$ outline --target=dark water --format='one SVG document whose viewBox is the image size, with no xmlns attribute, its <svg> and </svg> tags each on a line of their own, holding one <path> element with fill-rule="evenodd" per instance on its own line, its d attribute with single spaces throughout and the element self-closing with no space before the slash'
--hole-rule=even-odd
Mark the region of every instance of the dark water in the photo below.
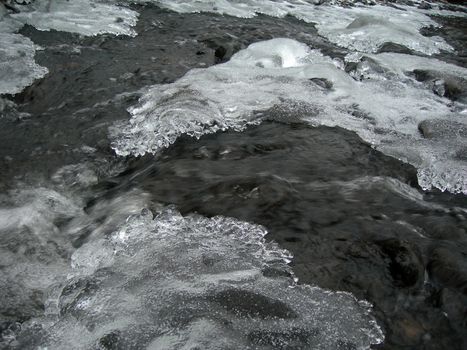
<svg viewBox="0 0 467 350">
<path fill-rule="evenodd" d="M 251 127 L 240 133 L 228 131 L 202 137 L 199 141 L 184 136 L 168 149 L 155 156 L 117 158 L 110 147 L 107 128 L 117 121 L 128 119 L 126 109 L 137 101 L 144 86 L 172 82 L 194 67 L 205 67 L 228 60 L 231 55 L 251 43 L 276 37 L 289 37 L 306 43 L 333 57 L 342 57 L 347 53 L 317 36 L 313 26 L 289 17 L 280 19 L 263 16 L 245 20 L 208 14 L 182 15 L 148 6 L 136 7 L 141 14 L 136 30 L 139 35 L 133 38 L 104 35 L 88 38 L 60 32 L 42 32 L 27 26 L 20 32 L 45 49 L 36 54 L 36 61 L 51 72 L 20 94 L 8 97 L 20 106 L 0 119 L 0 188 L 5 195 L 15 188 L 48 186 L 63 166 L 84 163 L 91 174 L 81 181 L 82 167 L 70 168 L 63 181 L 83 198 L 82 209 L 94 220 L 92 224 L 66 237 L 62 246 L 50 248 L 55 242 L 46 244 L 65 265 L 74 250 L 94 240 L 91 227 L 102 227 L 101 234 L 106 235 L 115 229 L 115 207 L 109 205 L 131 191 L 140 191 L 154 213 L 163 205 L 174 204 L 182 214 L 198 213 L 207 217 L 222 215 L 262 225 L 268 230 L 267 240 L 273 240 L 293 254 L 292 268 L 300 282 L 334 290 L 347 291 L 374 304 L 373 313 L 385 334 L 385 342 L 374 349 L 462 349 L 466 347 L 467 305 L 467 199 L 462 195 L 423 191 L 418 187 L 416 169 L 369 147 L 354 133 L 338 128 L 314 127 L 298 122 L 299 117 L 288 111 L 271 112 L 263 124 Z M 0 316 L 3 348 L 15 347 L 7 338 L 23 322 L 44 312 L 45 295 L 39 290 L 24 290 L 19 279 L 16 284 L 7 264 L 3 264 Z M 441 34 L 460 52 L 456 57 L 439 55 L 441 59 L 465 66 L 465 19 L 443 21 L 444 28 Z M 26 256 L 41 256 L 33 241 L 17 242 L 17 237 L 25 232 L 5 231 L 0 237 L 0 249 Z M 101 348 L 132 348 L 112 332 L 100 342 Z M 59 234 L 74 217 L 68 214 L 59 217 L 53 222 Z M 250 295 L 224 295 L 221 299 L 240 303 Z M 12 206 L 10 196 L 1 197 L 1 205 Z M 277 309 L 277 305 L 266 305 L 270 309 Z M 262 303 L 253 297 L 252 303 Z"/>
</svg>

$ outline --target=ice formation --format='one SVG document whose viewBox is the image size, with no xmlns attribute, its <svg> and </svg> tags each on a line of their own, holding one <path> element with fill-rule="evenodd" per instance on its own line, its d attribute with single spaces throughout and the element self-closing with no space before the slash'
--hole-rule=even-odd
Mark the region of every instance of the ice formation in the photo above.
<svg viewBox="0 0 467 350">
<path fill-rule="evenodd" d="M 366 302 L 358 301 L 348 293 L 326 291 L 317 287 L 296 284 L 289 266 L 290 254 L 273 243 L 264 241 L 265 230 L 259 226 L 224 217 L 207 218 L 195 215 L 183 217 L 174 209 L 164 208 L 155 218 L 148 210 L 130 217 L 125 224 L 112 234 L 82 246 L 72 255 L 72 266 L 67 279 L 52 289 L 47 316 L 25 322 L 14 343 L 17 348 L 28 349 L 38 347 L 52 349 L 75 348 L 99 348 L 111 344 L 119 348 L 132 349 L 140 348 L 159 349 L 241 349 L 300 348 L 326 349 L 349 348 L 368 349 L 370 345 L 382 342 L 384 336 L 369 312 L 370 308 Z"/>
<path fill-rule="evenodd" d="M 282 17 L 290 15 L 309 23 L 315 23 L 319 33 L 337 45 L 362 52 L 376 52 L 385 43 L 395 43 L 416 51 L 430 55 L 445 50 L 449 51 L 453 48 L 441 38 L 436 36 L 430 37 L 423 36 L 420 32 L 421 28 L 430 26 L 439 27 L 439 25 L 424 13 L 444 15 L 451 15 L 453 13 L 433 10 L 421 10 L 414 7 L 405 6 L 393 7 L 377 5 L 373 6 L 356 6 L 348 8 L 322 5 L 316 6 L 312 2 L 300 0 L 277 1 L 267 0 L 244 0 L 234 1 L 222 0 L 218 1 L 204 0 L 191 1 L 177 0 L 153 0 L 159 5 L 174 11 L 183 13 L 202 12 L 211 12 L 246 18 L 250 18 L 258 14 L 264 14 L 275 17 Z M 152 0 L 140 0 L 147 3 Z"/>
<path fill-rule="evenodd" d="M 27 6 L 23 6 L 22 11 L 11 16 L 21 22 L 29 24 L 40 30 L 53 30 L 76 33 L 84 35 L 93 35 L 106 33 L 120 35 L 128 35 L 132 36 L 136 35 L 135 31 L 131 28 L 136 24 L 138 15 L 136 12 L 124 7 L 99 2 L 90 0 L 54 0 L 50 1 L 36 1 Z"/>
<path fill-rule="evenodd" d="M 163 7 L 179 12 L 213 12 L 240 17 L 252 17 L 259 13 L 279 17 L 291 15 L 310 23 L 315 23 L 320 34 L 326 37 L 337 45 L 362 52 L 375 52 L 385 43 L 392 42 L 426 54 L 437 53 L 441 50 L 453 50 L 444 40 L 436 36 L 426 37 L 419 32 L 422 27 L 439 25 L 428 17 L 425 13 L 445 15 L 452 15 L 457 13 L 440 10 L 422 10 L 410 7 L 360 6 L 348 8 L 342 8 L 334 6 L 316 6 L 309 2 L 300 0 L 278 1 L 264 0 L 216 1 L 200 0 L 196 1 L 166 0 L 136 0 L 130 2 L 153 2 Z M 86 35 L 93 35 L 107 33 L 129 35 L 137 35 L 132 28 L 136 23 L 138 14 L 134 11 L 113 3 L 88 0 L 56 0 L 52 1 L 37 1 L 21 6 L 21 12 L 4 18 L 3 7 L 0 7 L 0 41 L 7 44 L 6 49 L 0 50 L 0 93 L 17 93 L 37 79 L 45 75 L 47 71 L 33 62 L 34 45 L 26 38 L 14 33 L 23 24 L 27 23 L 41 30 L 54 30 L 70 32 Z M 14 22 L 15 29 L 7 29 Z"/>
<path fill-rule="evenodd" d="M 300 114 L 301 118 L 316 125 L 339 126 L 356 132 L 364 139 L 386 153 L 397 157 L 414 165 L 420 169 L 419 176 L 421 185 L 426 188 L 433 186 L 454 192 L 467 192 L 466 162 L 462 155 L 467 145 L 464 116 L 466 110 L 465 101 L 453 102 L 433 92 L 433 84 L 444 79 L 459 79 L 461 85 L 467 80 L 467 70 L 433 59 L 394 53 L 353 55 L 348 59 L 354 63 L 354 69 L 347 73 L 342 64 L 292 39 L 273 39 L 268 41 L 253 44 L 234 55 L 229 62 L 204 69 L 194 69 L 173 84 L 153 86 L 130 111 L 132 118 L 126 126 L 115 128 L 113 147 L 119 155 L 142 155 L 148 152 L 154 153 L 172 143 L 182 134 L 198 137 L 204 134 L 227 129 L 241 130 L 247 125 L 261 122 L 264 118 L 279 112 Z M 435 137 L 423 137 L 419 130 L 419 124 L 427 120 L 438 120 L 460 127 Z M 423 72 L 435 76 L 434 80 L 418 81 L 416 72 Z"/>
<path fill-rule="evenodd" d="M 35 45 L 31 40 L 21 35 L 15 33 L 22 25 L 22 24 L 10 18 L 6 18 L 2 17 L 1 8 L 0 9 L 0 94 L 14 94 L 19 92 L 26 86 L 30 85 L 34 80 L 42 77 L 48 72 L 47 69 L 36 64 L 34 60 L 35 50 Z"/>
<path fill-rule="evenodd" d="M 132 27 L 136 24 L 138 13 L 124 7 L 87 0 L 76 0 L 72 1 L 60 0 L 49 1 L 37 1 L 20 7 L 22 12 L 14 14 L 7 14 L 2 5 L 0 5 L 0 60 L 0 94 L 15 94 L 19 92 L 25 87 L 31 85 L 34 80 L 42 77 L 49 71 L 35 63 L 34 58 L 36 48 L 33 42 L 28 38 L 16 33 L 26 23 L 32 25 L 41 30 L 56 30 L 77 33 L 83 35 L 93 35 L 107 33 L 113 34 L 136 35 Z"/>
</svg>

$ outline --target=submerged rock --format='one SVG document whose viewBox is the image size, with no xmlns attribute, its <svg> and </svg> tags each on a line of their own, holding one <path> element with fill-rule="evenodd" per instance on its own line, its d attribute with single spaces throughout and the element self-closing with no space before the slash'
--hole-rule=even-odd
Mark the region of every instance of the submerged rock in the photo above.
<svg viewBox="0 0 467 350">
<path fill-rule="evenodd" d="M 423 282 L 424 276 L 424 265 L 421 257 L 421 253 L 412 247 L 406 242 L 401 241 L 394 239 L 389 239 L 384 241 L 378 242 L 383 252 L 389 257 L 390 261 L 388 267 L 395 284 L 402 287 L 411 287 L 418 286 Z"/>
<path fill-rule="evenodd" d="M 437 247 L 432 250 L 429 263 L 428 264 L 428 269 L 431 278 L 435 281 L 456 289 L 465 294 L 467 294 L 467 261 L 465 258 L 466 251 L 454 251 L 446 247 Z"/>
</svg>

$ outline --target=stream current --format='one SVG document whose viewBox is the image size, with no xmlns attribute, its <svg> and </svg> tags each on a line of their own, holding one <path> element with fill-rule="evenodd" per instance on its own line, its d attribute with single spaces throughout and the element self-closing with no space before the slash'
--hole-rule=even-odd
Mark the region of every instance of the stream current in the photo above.
<svg viewBox="0 0 467 350">
<path fill-rule="evenodd" d="M 467 344 L 465 329 L 467 322 L 467 128 L 466 7 L 433 1 L 385 1 L 371 2 L 289 0 L 161 1 L 38 0 L 0 4 L 0 349 L 463 349 Z"/>
</svg>

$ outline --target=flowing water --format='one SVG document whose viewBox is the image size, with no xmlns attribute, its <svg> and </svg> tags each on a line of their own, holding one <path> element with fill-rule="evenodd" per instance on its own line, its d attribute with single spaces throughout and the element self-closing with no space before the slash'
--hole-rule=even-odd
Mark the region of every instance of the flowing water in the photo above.
<svg viewBox="0 0 467 350">
<path fill-rule="evenodd" d="M 4 1 L 0 11 L 0 349 L 460 349 L 466 348 L 467 304 L 467 69 L 466 60 L 467 8 L 439 1 L 387 1 L 223 0 L 209 1 L 121 0 Z"/>
</svg>

